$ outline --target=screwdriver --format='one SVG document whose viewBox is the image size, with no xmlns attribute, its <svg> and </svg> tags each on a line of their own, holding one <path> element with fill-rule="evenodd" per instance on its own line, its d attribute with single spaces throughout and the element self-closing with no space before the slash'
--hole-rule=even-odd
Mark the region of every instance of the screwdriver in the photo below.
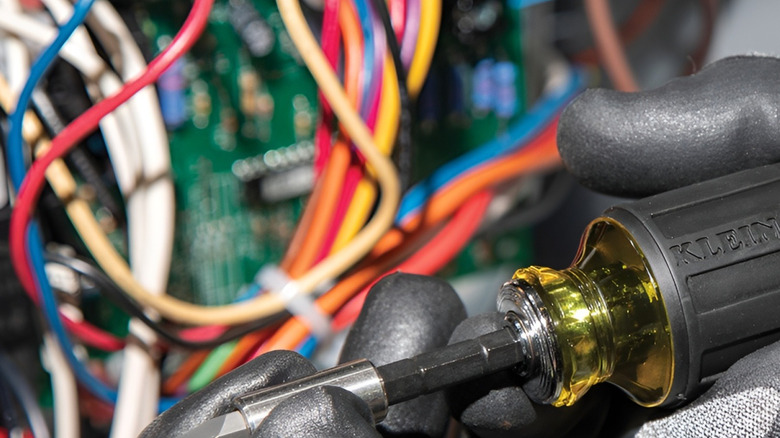
<svg viewBox="0 0 780 438">
<path fill-rule="evenodd" d="M 192 438 L 218 437 L 223 438 L 248 438 L 275 406 L 290 397 L 309 389 L 324 386 L 336 386 L 346 389 L 360 397 L 369 406 L 376 424 L 384 419 L 388 406 L 443 389 L 455 384 L 513 367 L 521 367 L 529 350 L 524 347 L 525 339 L 518 334 L 514 327 L 508 326 L 504 329 L 410 358 L 377 367 L 364 359 L 349 362 L 288 383 L 245 394 L 233 401 L 236 411 L 207 421 L 185 435 Z M 521 374 L 526 371 L 517 369 Z"/>
<path fill-rule="evenodd" d="M 573 265 L 560 271 L 541 267 L 520 268 L 498 293 L 498 310 L 505 315 L 506 327 L 501 330 L 408 359 L 376 367 L 367 360 L 359 360 L 325 370 L 308 377 L 241 396 L 234 400 L 235 411 L 202 424 L 187 435 L 191 437 L 249 437 L 273 408 L 291 396 L 317 386 L 339 386 L 352 392 L 368 404 L 376 422 L 382 421 L 390 405 L 510 368 L 514 368 L 528 397 L 537 403 L 565 406 L 575 403 L 594 385 L 605 381 L 620 387 L 634 401 L 643 406 L 675 406 L 691 399 L 742 356 L 780 339 L 780 276 L 777 269 L 780 259 L 780 164 L 748 170 L 613 207 L 588 226 Z"/>
</svg>

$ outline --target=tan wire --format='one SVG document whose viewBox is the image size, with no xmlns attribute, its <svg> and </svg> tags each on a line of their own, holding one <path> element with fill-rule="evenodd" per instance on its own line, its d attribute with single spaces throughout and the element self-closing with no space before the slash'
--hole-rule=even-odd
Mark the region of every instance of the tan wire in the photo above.
<svg viewBox="0 0 780 438">
<path fill-rule="evenodd" d="M 345 93 L 320 48 L 307 26 L 297 1 L 279 0 L 279 8 L 292 39 L 342 124 L 376 173 L 382 196 L 374 217 L 345 248 L 323 260 L 294 282 L 300 294 L 310 294 L 321 284 L 340 275 L 367 254 L 387 229 L 391 228 L 400 195 L 400 189 L 397 174 L 390 160 L 377 149 L 367 127 L 352 107 Z M 165 318 L 182 323 L 197 325 L 225 324 L 230 325 L 245 323 L 284 310 L 286 304 L 274 293 L 266 294 L 245 303 L 213 307 L 203 306 L 183 301 L 167 295 L 154 295 L 141 286 L 133 276 L 126 261 L 116 250 L 100 226 L 86 202 L 72 197 L 75 190 L 75 181 L 64 163 L 60 162 L 49 169 L 47 176 L 56 193 L 66 200 L 66 210 L 77 231 L 96 261 L 113 280 L 129 295 L 143 305 L 155 309 Z"/>
<path fill-rule="evenodd" d="M 623 48 L 613 19 L 608 0 L 585 0 L 585 8 L 592 33 L 594 38 L 597 51 L 605 69 L 615 89 L 622 91 L 634 92 L 638 90 L 637 84 Z"/>
</svg>

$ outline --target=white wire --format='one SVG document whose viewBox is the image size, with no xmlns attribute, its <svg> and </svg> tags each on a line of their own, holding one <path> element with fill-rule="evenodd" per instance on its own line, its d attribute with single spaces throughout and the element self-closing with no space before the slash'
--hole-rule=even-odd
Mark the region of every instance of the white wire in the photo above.
<svg viewBox="0 0 780 438">
<path fill-rule="evenodd" d="M 101 129 L 105 135 L 110 154 L 115 155 L 112 159 L 118 183 L 123 194 L 132 193 L 133 188 L 138 185 L 136 181 L 140 172 L 140 160 L 136 159 L 130 154 L 133 149 L 127 143 L 125 133 L 121 131 L 117 118 L 126 117 L 121 107 L 118 113 L 111 114 L 101 122 Z M 93 48 L 75 46 L 79 39 L 68 41 L 60 55 L 87 77 L 98 81 L 103 95 L 116 91 L 121 85 L 121 81 L 111 72 L 101 66 L 102 62 Z M 22 38 L 40 47 L 48 44 L 55 37 L 57 32 L 53 27 L 4 8 L 0 14 L 0 29 L 11 34 Z M 21 88 L 14 89 L 13 83 L 16 81 L 9 70 L 7 78 L 13 93 L 18 93 Z M 15 60 L 9 60 L 8 64 L 18 70 L 20 64 L 18 54 Z M 95 86 L 86 88 L 94 95 L 96 91 Z M 5 38 L 6 44 L 16 40 L 12 38 Z M 27 73 L 24 73 L 21 83 L 23 84 Z M 80 32 L 76 31 L 73 36 L 77 37 Z M 91 62 L 98 59 L 99 63 Z"/>
<path fill-rule="evenodd" d="M 148 290 L 164 292 L 167 283 L 173 243 L 175 204 L 173 186 L 170 176 L 170 159 L 166 133 L 153 87 L 147 87 L 100 124 L 106 141 L 119 185 L 127 206 L 130 261 L 135 276 Z M 112 433 L 115 438 L 134 437 L 155 416 L 159 386 L 159 373 L 156 362 L 145 348 L 132 344 L 125 351 L 118 401 Z M 145 62 L 129 31 L 115 10 L 106 1 L 97 1 L 90 16 L 95 28 L 104 30 L 101 41 L 120 69 L 120 73 L 125 80 L 134 77 L 145 68 Z M 86 77 L 91 98 L 95 99 L 112 94 L 122 86 L 120 79 L 108 69 L 97 54 L 85 29 L 80 28 L 68 42 L 59 55 L 76 67 Z M 12 13 L 0 13 L 0 27 L 39 46 L 47 45 L 56 34 L 55 28 L 6 8 Z M 72 13 L 72 5 L 62 0 L 45 0 L 46 5 L 58 21 L 66 20 Z M 156 341 L 154 333 L 141 323 L 130 321 L 131 332 L 149 346 Z"/>
<path fill-rule="evenodd" d="M 61 351 L 48 332 L 44 337 L 43 362 L 50 374 L 52 385 L 52 392 L 54 399 L 54 424 L 56 437 L 64 438 L 78 438 L 80 434 L 80 422 L 77 387 L 75 378 Z M 0 43 L 3 47 L 5 73 L 11 92 L 11 98 L 15 100 L 23 87 L 29 72 L 29 58 L 26 46 L 20 41 L 3 32 L 0 32 Z M 0 17 L 6 17 L 19 11 L 21 6 L 14 0 L 0 0 Z M 8 192 L 3 190 L 4 203 L 8 201 Z M 5 173 L 3 168 L 2 177 L 5 182 Z"/>
<path fill-rule="evenodd" d="M 173 183 L 170 176 L 170 158 L 168 140 L 154 87 L 148 86 L 138 93 L 127 103 L 138 110 L 139 117 L 134 118 L 140 138 L 142 156 L 143 176 L 146 183 L 147 207 L 155 214 L 146 216 L 145 231 L 148 241 L 146 251 L 141 254 L 131 254 L 131 262 L 142 267 L 145 277 L 138 280 L 149 290 L 164 293 L 167 283 L 172 252 L 175 221 L 175 201 Z M 140 347 L 134 346 L 125 350 L 125 361 L 120 382 L 120 397 L 117 407 L 117 414 L 111 433 L 112 438 L 133 438 L 155 417 L 159 394 L 159 369 L 148 353 Z M 103 31 L 112 34 L 117 43 L 121 59 L 114 64 L 120 65 L 122 77 L 129 78 L 137 76 L 146 66 L 143 56 L 122 19 L 108 2 L 99 0 L 93 5 L 92 14 L 88 19 L 102 43 L 108 48 L 111 40 L 102 36 Z M 155 334 L 139 321 L 133 320 L 130 324 L 130 332 L 148 344 L 154 343 Z M 138 380 L 144 376 L 146 383 L 141 385 Z M 126 407 L 128 414 L 123 416 Z"/>
<path fill-rule="evenodd" d="M 28 76 L 29 60 L 27 49 L 23 43 L 13 38 L 8 38 L 4 31 L 0 36 L 2 36 L 2 43 L 4 47 L 5 61 L 4 65 L 6 69 L 5 76 L 10 88 L 12 96 L 15 100 L 21 92 Z M 0 17 L 4 17 L 8 15 L 17 13 L 22 9 L 16 0 L 0 0 Z"/>
<path fill-rule="evenodd" d="M 138 281 L 149 290 L 163 293 L 166 288 L 173 242 L 175 205 L 173 186 L 170 176 L 170 158 L 167 139 L 154 88 L 148 87 L 131 99 L 123 108 L 131 113 L 133 117 L 119 117 L 120 131 L 131 135 L 130 143 L 138 146 L 134 150 L 140 157 L 139 180 L 143 182 L 143 187 L 135 187 L 126 199 L 128 210 L 140 213 L 129 220 L 130 264 Z M 117 404 L 111 434 L 113 438 L 133 438 L 155 417 L 159 386 L 159 374 L 156 361 L 142 344 L 130 344 L 125 350 Z M 96 35 L 108 43 L 103 46 L 111 52 L 120 69 L 121 76 L 126 79 L 134 77 L 144 69 L 146 64 L 141 53 L 124 23 L 112 7 L 104 1 L 97 1 L 92 9 L 92 27 L 105 31 Z M 157 338 L 152 331 L 139 321 L 131 320 L 129 331 L 146 345 L 152 345 Z M 64 17 L 70 14 L 70 5 L 62 0 L 44 0 L 50 9 L 59 9 Z M 105 39 L 105 34 L 113 34 L 118 46 Z M 118 57 L 113 49 L 118 49 Z"/>
<path fill-rule="evenodd" d="M 45 333 L 43 339 L 44 347 L 42 353 L 44 366 L 50 375 L 54 400 L 54 436 L 61 438 L 78 438 L 80 434 L 80 423 L 77 388 L 76 381 L 62 352 L 50 333 Z"/>
</svg>

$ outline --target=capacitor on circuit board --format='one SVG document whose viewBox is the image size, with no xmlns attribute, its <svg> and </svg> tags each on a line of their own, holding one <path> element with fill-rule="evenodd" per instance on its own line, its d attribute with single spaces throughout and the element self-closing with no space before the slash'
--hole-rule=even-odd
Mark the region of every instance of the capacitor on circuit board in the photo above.
<svg viewBox="0 0 780 438">
<path fill-rule="evenodd" d="M 516 86 L 517 70 L 515 65 L 508 61 L 499 61 L 494 64 L 492 70 L 492 78 L 494 90 L 494 100 L 493 104 L 495 113 L 499 118 L 508 119 L 512 117 L 517 113 L 518 107 L 517 90 Z"/>
<path fill-rule="evenodd" d="M 493 108 L 495 97 L 495 91 L 493 81 L 493 72 L 494 59 L 487 58 L 478 62 L 474 70 L 472 78 L 472 90 L 471 94 L 473 107 L 476 111 L 483 113 L 488 113 Z"/>
<path fill-rule="evenodd" d="M 172 64 L 170 68 L 163 72 L 158 81 L 158 92 L 162 116 L 166 126 L 170 129 L 178 128 L 186 122 L 188 118 L 186 99 L 186 79 L 184 75 L 184 62 L 180 59 Z"/>
</svg>

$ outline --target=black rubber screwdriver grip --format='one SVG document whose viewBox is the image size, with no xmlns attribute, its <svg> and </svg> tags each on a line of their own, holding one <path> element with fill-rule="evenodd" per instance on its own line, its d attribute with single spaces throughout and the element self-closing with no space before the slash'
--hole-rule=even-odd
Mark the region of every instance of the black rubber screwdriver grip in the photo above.
<svg viewBox="0 0 780 438">
<path fill-rule="evenodd" d="M 746 354 L 780 339 L 780 165 L 771 165 L 745 171 L 613 207 L 605 213 L 625 226 L 635 239 L 647 259 L 662 295 L 670 319 L 675 358 L 672 392 L 665 404 L 672 405 L 696 395 L 703 386 Z"/>
</svg>

